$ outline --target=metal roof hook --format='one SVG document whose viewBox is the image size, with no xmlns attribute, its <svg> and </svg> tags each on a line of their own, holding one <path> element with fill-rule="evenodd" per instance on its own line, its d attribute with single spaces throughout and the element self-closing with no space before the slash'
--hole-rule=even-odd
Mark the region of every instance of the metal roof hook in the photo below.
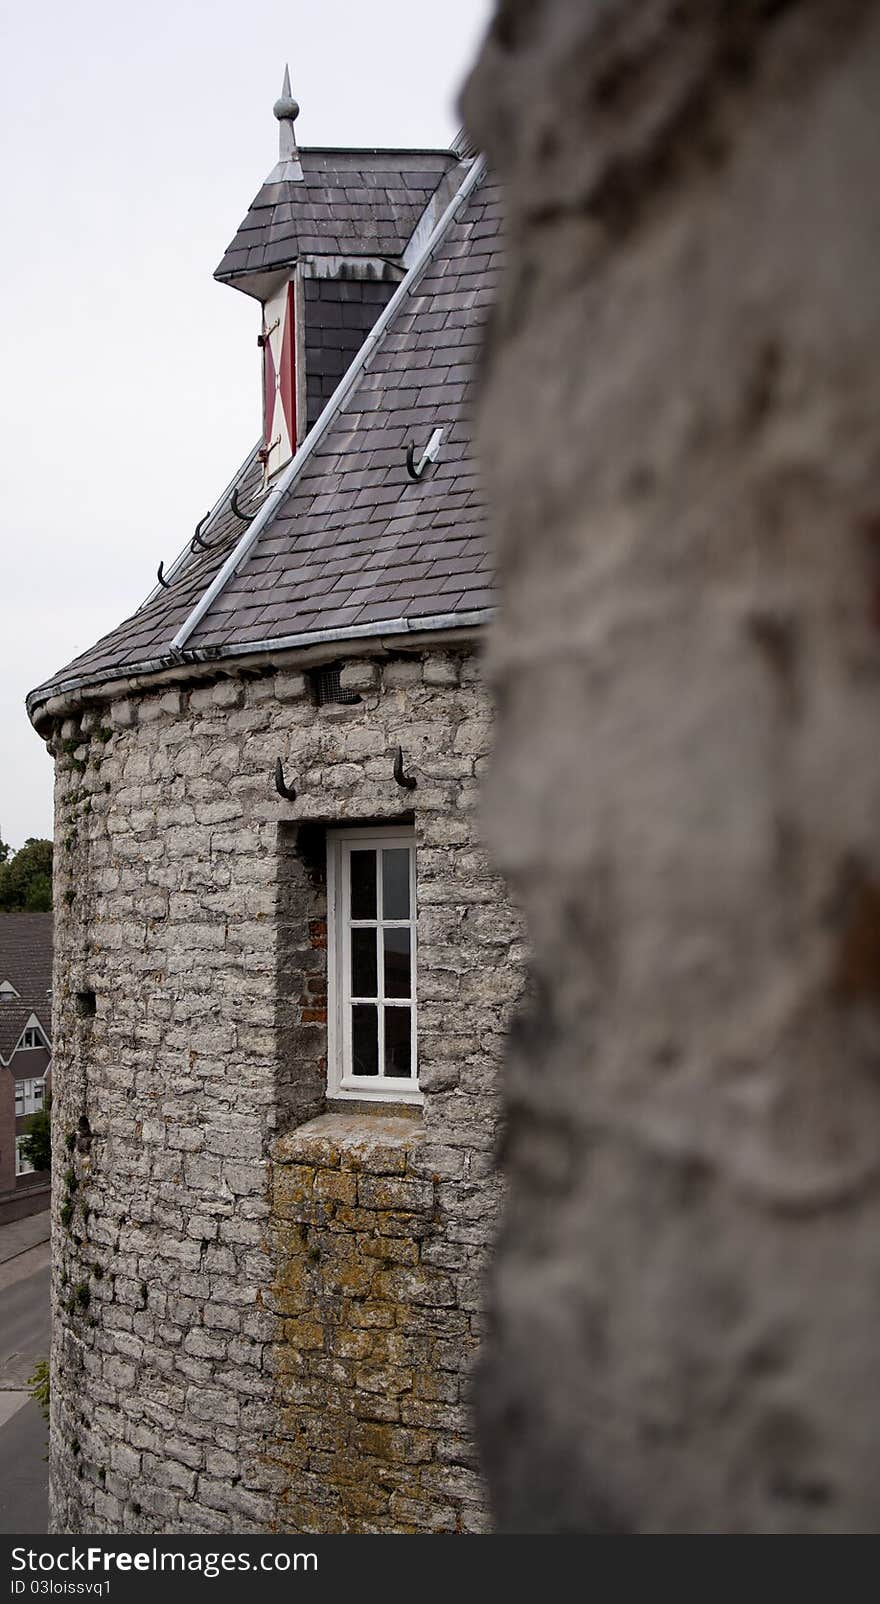
<svg viewBox="0 0 880 1604">
<path fill-rule="evenodd" d="M 405 789 L 410 790 L 415 788 L 417 783 L 416 778 L 412 775 L 405 773 L 403 759 L 402 747 L 398 745 L 396 749 L 393 768 L 393 775 L 398 785 Z"/>
<path fill-rule="evenodd" d="M 164 577 L 164 560 L 158 564 L 157 575 L 158 583 L 164 588 L 171 588 L 171 581 L 170 581 Z"/>
<path fill-rule="evenodd" d="M 443 435 L 443 428 L 435 428 L 417 464 L 415 460 L 415 446 L 411 443 L 407 446 L 406 463 L 408 473 L 411 479 L 417 481 L 422 478 L 429 463 L 435 462 L 438 457 Z"/>
<path fill-rule="evenodd" d="M 280 757 L 276 760 L 274 780 L 276 790 L 281 797 L 292 802 L 296 800 L 297 793 L 295 788 L 287 785 L 285 781 L 282 761 Z"/>
<path fill-rule="evenodd" d="M 230 508 L 234 515 L 240 519 L 244 523 L 250 523 L 255 515 L 254 511 L 250 513 L 243 511 L 238 500 L 238 486 L 233 489 L 230 501 Z"/>
<path fill-rule="evenodd" d="M 210 510 L 199 522 L 196 527 L 191 544 L 191 551 L 194 552 L 198 546 L 204 550 L 210 550 L 208 543 L 202 537 L 201 531 L 210 520 L 211 515 Z"/>
</svg>

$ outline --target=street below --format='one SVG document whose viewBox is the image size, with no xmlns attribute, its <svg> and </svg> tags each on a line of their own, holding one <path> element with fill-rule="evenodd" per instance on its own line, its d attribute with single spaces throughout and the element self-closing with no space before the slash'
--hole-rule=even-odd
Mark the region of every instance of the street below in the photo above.
<svg viewBox="0 0 880 1604">
<path fill-rule="evenodd" d="M 20 1244 L 48 1229 L 48 1216 L 0 1228 L 0 1533 L 7 1535 L 45 1534 L 47 1527 L 47 1429 L 38 1406 L 29 1396 L 27 1383 L 38 1360 L 48 1358 L 50 1335 L 50 1245 L 46 1239 L 21 1248 Z"/>
</svg>

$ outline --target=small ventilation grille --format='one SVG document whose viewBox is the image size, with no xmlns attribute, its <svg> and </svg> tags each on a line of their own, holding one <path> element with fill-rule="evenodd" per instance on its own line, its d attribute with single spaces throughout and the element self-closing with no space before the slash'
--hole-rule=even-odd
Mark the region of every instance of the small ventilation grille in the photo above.
<svg viewBox="0 0 880 1604">
<path fill-rule="evenodd" d="M 344 690 L 340 684 L 341 663 L 336 663 L 316 669 L 311 676 L 316 705 L 320 706 L 334 703 L 353 704 L 360 702 L 361 698 L 356 692 Z"/>
</svg>

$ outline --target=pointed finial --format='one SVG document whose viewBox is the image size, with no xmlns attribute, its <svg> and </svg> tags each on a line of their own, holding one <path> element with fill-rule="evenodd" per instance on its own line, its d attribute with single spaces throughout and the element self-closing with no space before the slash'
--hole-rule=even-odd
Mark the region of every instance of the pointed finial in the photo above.
<svg viewBox="0 0 880 1604">
<path fill-rule="evenodd" d="M 286 120 L 295 120 L 299 113 L 299 104 L 292 95 L 289 71 L 289 66 L 285 65 L 284 75 L 281 96 L 275 103 L 273 109 L 274 115 L 279 121 Z"/>
<path fill-rule="evenodd" d="M 295 135 L 294 124 L 301 108 L 291 92 L 289 68 L 285 66 L 281 97 L 273 105 L 273 112 L 279 124 L 279 161 L 265 182 L 299 180 L 303 177 Z"/>
</svg>

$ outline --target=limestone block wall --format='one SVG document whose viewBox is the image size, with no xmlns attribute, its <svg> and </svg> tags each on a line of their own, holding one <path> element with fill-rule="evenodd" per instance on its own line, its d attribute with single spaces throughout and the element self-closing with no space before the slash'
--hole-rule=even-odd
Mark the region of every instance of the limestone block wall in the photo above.
<svg viewBox="0 0 880 1604">
<path fill-rule="evenodd" d="M 349 1532 L 378 1531 L 449 1532 L 484 1529 L 483 1492 L 476 1468 L 461 1380 L 477 1348 L 481 1301 L 479 1286 L 461 1281 L 465 1256 L 445 1231 L 444 1194 L 451 1185 L 424 1163 L 424 1131 L 417 1119 L 332 1113 L 306 1123 L 276 1142 L 272 1210 L 276 1273 L 271 1300 L 282 1321 L 275 1356 L 282 1409 L 275 1452 L 289 1476 L 282 1504 L 290 1530 Z"/>
<path fill-rule="evenodd" d="M 469 1530 L 485 1517 L 467 1446 L 466 1381 L 481 1328 L 480 1274 L 497 1207 L 495 1075 L 503 1033 L 522 980 L 520 923 L 481 848 L 474 801 L 493 721 L 475 658 L 466 650 L 347 662 L 341 679 L 360 701 L 316 707 L 308 675 L 291 668 L 175 685 L 65 711 L 50 734 L 56 755 L 55 1154 L 51 1497 L 54 1530 L 198 1532 L 283 1529 Z M 326 825 L 412 818 L 417 846 L 421 1111 L 396 1112 L 389 1132 L 376 1110 L 326 1111 Z M 397 742 L 419 784 L 404 794 L 391 774 Z M 273 790 L 276 757 L 300 794 L 292 805 Z M 365 1468 L 360 1487 L 338 1469 L 345 1454 Z M 300 1275 L 304 1307 L 292 1307 Z"/>
</svg>

